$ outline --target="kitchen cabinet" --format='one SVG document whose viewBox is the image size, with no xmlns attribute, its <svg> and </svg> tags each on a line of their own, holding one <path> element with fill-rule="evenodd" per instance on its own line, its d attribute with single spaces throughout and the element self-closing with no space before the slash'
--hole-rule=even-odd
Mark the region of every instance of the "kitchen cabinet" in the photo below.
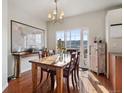
<svg viewBox="0 0 124 93">
<path fill-rule="evenodd" d="M 109 74 L 110 72 L 109 78 L 113 88 L 113 92 L 116 93 L 122 93 L 122 58 L 121 53 L 109 53 Z"/>
</svg>

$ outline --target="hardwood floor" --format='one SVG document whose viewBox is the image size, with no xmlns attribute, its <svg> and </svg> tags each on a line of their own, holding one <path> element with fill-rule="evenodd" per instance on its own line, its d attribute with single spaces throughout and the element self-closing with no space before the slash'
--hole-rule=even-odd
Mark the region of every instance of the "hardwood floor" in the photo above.
<svg viewBox="0 0 124 93">
<path fill-rule="evenodd" d="M 96 75 L 98 74 L 94 72 L 89 72 L 89 79 L 92 83 L 92 85 L 96 88 L 98 93 L 102 93 L 103 90 L 103 93 L 113 93 L 113 91 L 111 83 L 109 79 L 107 79 L 107 77 L 103 74 Z"/>
<path fill-rule="evenodd" d="M 106 76 L 102 74 L 98 75 L 96 73 L 92 72 L 93 74 L 101 83 L 107 90 L 112 91 L 113 90 L 111 84 L 110 80 L 109 79 L 108 80 Z"/>
<path fill-rule="evenodd" d="M 8 86 L 3 93 L 32 93 L 32 76 L 31 71 L 26 71 L 28 72 L 23 72 L 25 73 L 21 74 L 21 77 L 15 80 L 11 80 L 8 85 Z M 80 79 L 82 76 L 82 80 L 84 80 L 80 82 L 84 82 L 84 85 L 80 85 L 80 88 L 79 87 L 73 88 L 72 83 L 70 78 L 70 93 L 81 93 L 85 93 L 84 91 L 85 90 L 87 91 L 86 93 L 92 93 L 90 92 L 93 90 L 94 86 L 90 81 L 88 78 L 88 76 L 86 72 L 81 71 L 84 74 L 80 74 Z M 55 85 L 54 92 L 52 92 L 50 91 L 51 87 L 50 88 L 51 83 L 50 85 L 50 79 L 49 77 L 47 81 L 46 79 L 46 75 L 47 76 L 45 72 L 43 74 L 43 78 L 42 82 L 38 88 L 37 89 L 37 93 L 56 93 L 56 83 Z M 99 76 L 94 73 L 91 73 L 101 82 L 100 86 L 102 84 L 108 91 L 107 93 L 112 93 L 111 92 L 111 89 L 112 91 L 110 81 L 106 79 L 106 77 L 102 75 L 99 75 Z M 63 88 L 64 92 L 62 93 L 68 93 L 67 88 L 66 82 L 64 79 L 64 86 Z M 40 76 L 40 72 L 39 74 L 40 70 L 38 73 L 38 82 L 39 84 Z M 96 93 L 106 93 L 106 92 L 105 91 L 101 92 L 98 92 L 96 89 Z M 84 89 L 83 90 L 83 91 L 80 92 L 79 91 L 79 89 Z"/>
<path fill-rule="evenodd" d="M 4 89 L 6 90 L 2 93 L 32 93 L 32 78 L 31 71 L 26 71 L 28 72 L 23 72 L 25 73 L 21 74 L 21 77 L 15 80 L 11 80 L 8 85 L 7 89 Z M 50 82 L 50 77 L 47 81 L 46 78 L 46 74 L 44 71 L 44 76 L 42 77 L 44 77 L 42 82 L 38 88 L 37 89 L 37 93 L 51 93 L 50 88 L 51 90 L 50 85 L 51 85 Z M 71 84 L 70 85 L 70 92 L 73 93 L 79 93 L 79 92 L 78 88 L 73 88 L 72 84 Z M 65 80 L 64 83 L 64 89 L 63 87 L 64 93 L 68 93 L 66 85 L 65 81 L 66 82 Z M 40 72 L 38 76 L 38 82 L 40 78 Z M 55 86 L 54 93 L 56 93 L 56 84 Z M 70 84 L 71 82 L 70 80 Z"/>
</svg>

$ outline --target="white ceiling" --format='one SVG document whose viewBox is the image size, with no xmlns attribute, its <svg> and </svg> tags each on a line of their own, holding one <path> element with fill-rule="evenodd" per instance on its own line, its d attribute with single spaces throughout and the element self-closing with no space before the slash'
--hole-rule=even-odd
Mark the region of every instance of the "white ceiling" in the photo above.
<svg viewBox="0 0 124 93">
<path fill-rule="evenodd" d="M 58 6 L 59 8 L 64 10 L 65 14 L 65 17 L 73 16 L 88 12 L 99 10 L 110 8 L 115 6 L 123 4 L 121 0 L 59 0 L 58 2 Z M 53 1 L 55 0 L 9 0 L 9 5 L 14 8 L 15 8 L 19 11 L 24 11 L 30 15 L 34 17 L 39 19 L 40 20 L 47 21 L 47 15 L 49 10 L 54 8 L 55 7 Z"/>
</svg>

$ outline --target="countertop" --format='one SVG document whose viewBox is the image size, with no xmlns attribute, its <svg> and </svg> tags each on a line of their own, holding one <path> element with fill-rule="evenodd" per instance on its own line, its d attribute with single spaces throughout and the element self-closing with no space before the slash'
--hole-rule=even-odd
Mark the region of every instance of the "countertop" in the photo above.
<svg viewBox="0 0 124 93">
<path fill-rule="evenodd" d="M 120 52 L 110 52 L 111 55 L 118 56 L 122 56 L 122 53 Z"/>
</svg>

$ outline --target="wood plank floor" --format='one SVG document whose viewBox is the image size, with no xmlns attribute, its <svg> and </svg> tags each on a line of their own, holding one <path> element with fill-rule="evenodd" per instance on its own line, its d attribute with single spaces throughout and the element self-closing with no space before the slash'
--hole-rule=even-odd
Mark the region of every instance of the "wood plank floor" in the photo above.
<svg viewBox="0 0 124 93">
<path fill-rule="evenodd" d="M 21 77 L 15 80 L 11 80 L 8 85 L 8 86 L 3 93 L 32 93 L 32 76 L 31 71 L 26 71 L 28 72 L 23 72 L 25 73 L 21 74 Z M 38 87 L 37 92 L 38 93 L 51 93 L 50 88 L 51 90 L 50 85 L 51 85 L 50 82 L 50 77 L 47 81 L 46 78 L 46 73 L 44 72 L 43 80 L 40 86 Z M 111 84 L 109 80 L 107 80 L 105 76 L 101 75 L 99 75 L 99 76 L 94 73 L 92 73 L 101 83 L 110 93 L 112 89 L 111 88 Z M 87 92 L 87 93 L 91 93 L 92 89 L 91 91 L 91 86 L 95 87 L 93 86 L 95 85 L 87 85 L 88 83 L 85 79 L 85 83 L 84 85 L 86 86 L 80 85 L 80 88 L 84 88 L 88 89 Z M 83 92 L 79 92 L 79 87 L 73 88 L 72 83 L 70 80 L 70 92 L 73 93 L 81 93 Z M 64 92 L 62 93 L 68 93 L 67 89 L 66 80 L 64 80 L 64 86 L 63 88 Z M 83 77 L 89 81 L 90 82 L 88 79 L 88 77 L 84 77 L 85 75 L 88 76 L 88 75 L 83 72 L 81 73 L 84 73 L 83 76 L 80 74 L 80 77 Z M 38 81 L 39 83 L 40 75 L 40 71 L 39 69 L 38 76 Z M 55 86 L 54 93 L 56 93 L 56 83 Z M 105 93 L 104 91 L 103 93 Z M 71 81 L 71 78 L 70 79 Z"/>
<path fill-rule="evenodd" d="M 32 78 L 31 71 L 26 71 L 28 72 L 23 72 L 25 73 L 21 74 L 21 77 L 15 80 L 11 80 L 8 85 L 7 89 L 4 89 L 6 90 L 2 93 L 32 93 Z M 50 77 L 47 81 L 46 78 L 46 73 L 44 73 L 44 76 L 42 77 L 44 77 L 42 82 L 40 86 L 38 87 L 37 92 L 38 93 L 51 93 L 50 88 Z M 73 93 L 79 93 L 79 92 L 78 88 L 74 88 L 73 89 L 72 84 L 70 84 L 70 92 Z M 66 84 L 64 81 L 64 89 L 63 87 L 64 92 L 62 93 L 68 93 L 67 90 Z M 38 82 L 40 78 L 40 72 L 38 76 Z M 55 93 L 56 93 L 56 87 L 54 92 Z"/>
<path fill-rule="evenodd" d="M 107 77 L 103 74 L 97 75 L 96 73 L 92 72 L 92 73 L 101 83 L 110 93 L 113 91 L 112 85 L 109 79 L 107 79 Z"/>
</svg>

